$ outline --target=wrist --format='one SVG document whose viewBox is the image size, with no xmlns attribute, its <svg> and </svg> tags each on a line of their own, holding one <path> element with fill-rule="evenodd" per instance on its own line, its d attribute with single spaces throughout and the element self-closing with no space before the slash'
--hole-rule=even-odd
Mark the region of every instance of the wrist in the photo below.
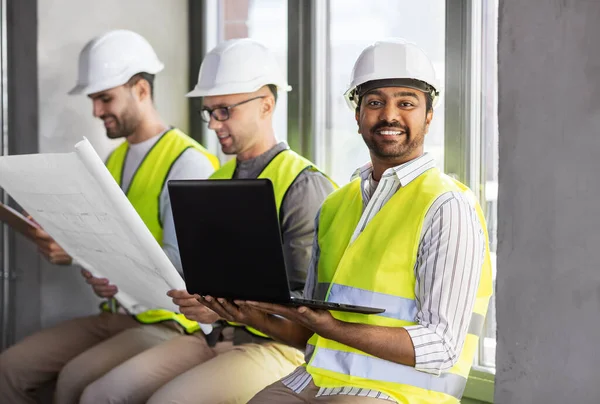
<svg viewBox="0 0 600 404">
<path fill-rule="evenodd" d="M 273 325 L 276 318 L 271 314 L 264 313 L 260 313 L 260 314 L 255 320 L 251 326 L 264 333 L 267 334 L 273 329 Z"/>
<path fill-rule="evenodd" d="M 321 327 L 319 331 L 315 331 L 318 335 L 322 337 L 327 339 L 339 341 L 339 336 L 345 332 L 344 327 L 348 324 L 332 317 L 330 321 L 322 327 Z"/>
</svg>

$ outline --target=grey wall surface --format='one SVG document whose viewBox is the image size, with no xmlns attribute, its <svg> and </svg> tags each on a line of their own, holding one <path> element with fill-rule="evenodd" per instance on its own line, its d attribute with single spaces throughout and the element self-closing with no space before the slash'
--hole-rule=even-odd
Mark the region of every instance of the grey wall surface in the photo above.
<svg viewBox="0 0 600 404">
<path fill-rule="evenodd" d="M 38 46 L 39 122 L 39 152 L 64 152 L 72 150 L 72 146 L 84 136 L 88 138 L 103 159 L 118 142 L 107 140 L 101 121 L 93 118 L 91 102 L 84 96 L 68 96 L 67 92 L 74 86 L 77 76 L 77 60 L 79 52 L 86 42 L 93 37 L 111 29 L 130 29 L 139 33 L 149 41 L 166 67 L 156 78 L 155 96 L 157 107 L 166 122 L 187 131 L 188 123 L 188 103 L 184 96 L 188 89 L 188 35 L 187 0 L 104 0 L 100 2 L 73 0 L 38 0 Z M 53 266 L 42 260 L 40 278 L 40 326 L 45 327 L 75 316 L 96 312 L 98 300 L 80 276 L 78 268 Z M 18 293 L 17 303 L 28 298 L 22 293 Z"/>
<path fill-rule="evenodd" d="M 8 129 L 8 154 L 36 153 L 38 149 L 38 98 L 36 53 L 37 27 L 35 23 L 37 16 L 36 0 L 7 1 L 7 53 Z M 11 232 L 9 236 L 10 249 L 8 269 L 11 273 L 9 292 L 1 304 L 8 304 L 7 329 L 2 329 L 4 343 L 9 344 L 38 329 L 41 323 L 40 312 L 41 297 L 40 278 L 40 261 L 32 244 L 23 237 Z"/>
<path fill-rule="evenodd" d="M 600 2 L 595 0 L 529 1 L 505 0 L 500 2 L 499 49 L 499 136 L 500 140 L 498 281 L 497 292 L 498 345 L 495 403 L 599 403 L 600 323 L 600 219 L 599 208 L 600 188 L 598 155 L 600 151 L 600 57 L 598 41 L 600 37 Z"/>
<path fill-rule="evenodd" d="M 87 136 L 103 159 L 119 141 L 109 141 L 106 137 L 101 121 L 93 118 L 91 102 L 84 96 L 70 96 L 66 93 L 75 85 L 77 74 L 77 64 L 78 54 L 88 40 L 111 29 L 128 29 L 138 32 L 149 41 L 165 65 L 165 69 L 157 75 L 155 93 L 157 108 L 167 122 L 186 130 L 188 125 L 188 101 L 185 95 L 188 91 L 188 35 L 187 0 L 104 0 L 99 2 L 75 0 L 38 0 L 39 27 L 38 46 L 40 110 L 40 152 L 58 152 L 67 150 L 83 136 Z"/>
</svg>

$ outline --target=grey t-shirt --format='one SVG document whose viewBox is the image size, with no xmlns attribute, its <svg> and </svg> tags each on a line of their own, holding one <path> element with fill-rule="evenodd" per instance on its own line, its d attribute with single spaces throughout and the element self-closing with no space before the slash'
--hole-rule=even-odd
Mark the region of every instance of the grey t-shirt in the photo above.
<svg viewBox="0 0 600 404">
<path fill-rule="evenodd" d="M 297 297 L 302 296 L 312 249 L 312 245 L 314 234 L 314 219 L 323 201 L 334 189 L 332 184 L 322 173 L 306 170 L 297 177 L 288 190 L 285 196 L 280 209 L 280 215 L 284 254 L 285 261 L 292 294 Z M 285 142 L 280 142 L 268 151 L 253 159 L 237 162 L 233 178 L 243 179 L 248 178 L 257 178 L 276 155 L 289 147 Z"/>
<path fill-rule="evenodd" d="M 170 171 L 161 193 L 159 202 L 160 218 L 163 224 L 163 233 L 162 246 L 163 250 L 180 274 L 183 276 L 180 256 L 178 248 L 172 213 L 167 185 L 167 181 L 173 179 L 206 179 L 214 172 L 214 168 L 208 158 L 196 149 L 190 148 L 183 152 L 175 162 Z M 130 144 L 129 148 L 123 168 L 123 172 L 121 188 L 126 192 L 133 177 L 143 160 L 145 156 L 160 137 L 160 135 L 136 144 Z"/>
</svg>

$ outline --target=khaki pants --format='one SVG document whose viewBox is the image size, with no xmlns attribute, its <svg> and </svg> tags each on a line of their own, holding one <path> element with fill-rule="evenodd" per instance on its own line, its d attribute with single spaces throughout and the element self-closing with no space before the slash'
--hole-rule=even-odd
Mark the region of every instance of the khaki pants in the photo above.
<svg viewBox="0 0 600 404">
<path fill-rule="evenodd" d="M 166 383 L 197 365 L 213 358 L 220 352 L 226 351 L 232 348 L 232 342 L 220 342 L 214 349 L 208 348 L 203 332 L 199 332 L 192 335 L 179 335 L 163 343 L 157 345 L 140 353 L 121 363 L 87 386 L 81 397 L 80 404 L 115 403 L 145 403 L 156 390 Z"/>
<path fill-rule="evenodd" d="M 264 389 L 253 397 L 248 404 L 340 404 L 344 403 L 353 404 L 377 404 L 390 403 L 390 401 L 376 398 L 343 395 L 325 396 L 315 397 L 320 389 L 312 381 L 298 394 L 284 385 L 282 382 L 278 381 Z"/>
<path fill-rule="evenodd" d="M 255 394 L 266 386 L 290 373 L 298 366 L 303 363 L 303 356 L 301 352 L 288 346 L 273 342 L 258 344 L 252 343 L 234 346 L 229 342 L 220 342 L 212 349 L 205 344 L 204 349 L 209 352 L 211 357 L 161 387 L 149 400 L 147 404 L 202 404 L 246 403 Z M 196 349 L 201 350 L 199 344 Z"/>
<path fill-rule="evenodd" d="M 141 325 L 129 315 L 102 313 L 98 315 L 71 320 L 48 329 L 36 333 L 0 354 L 0 403 L 36 403 L 36 391 L 45 384 L 57 379 L 55 399 L 56 404 L 65 404 L 78 403 L 82 394 L 86 387 L 115 367 L 142 352 L 180 335 L 180 331 L 172 325 L 161 324 L 151 325 Z"/>
</svg>

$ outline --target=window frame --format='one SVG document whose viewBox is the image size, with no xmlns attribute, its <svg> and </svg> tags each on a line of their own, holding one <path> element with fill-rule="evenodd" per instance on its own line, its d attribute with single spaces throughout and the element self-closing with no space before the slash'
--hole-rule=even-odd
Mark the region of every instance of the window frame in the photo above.
<svg viewBox="0 0 600 404">
<path fill-rule="evenodd" d="M 485 213 L 487 215 L 485 166 L 487 162 L 484 150 L 485 143 L 483 97 L 484 70 L 489 66 L 484 58 L 484 50 L 491 45 L 484 42 L 489 40 L 492 27 L 486 19 L 484 14 L 492 7 L 498 7 L 497 2 L 482 2 L 478 0 L 460 1 L 446 0 L 446 97 L 446 111 L 445 133 L 452 133 L 454 136 L 445 136 L 445 171 L 468 185 L 478 198 Z M 463 397 L 493 404 L 494 399 L 495 367 L 483 365 L 479 359 L 483 357 L 484 337 L 479 339 L 479 347 Z"/>
</svg>

